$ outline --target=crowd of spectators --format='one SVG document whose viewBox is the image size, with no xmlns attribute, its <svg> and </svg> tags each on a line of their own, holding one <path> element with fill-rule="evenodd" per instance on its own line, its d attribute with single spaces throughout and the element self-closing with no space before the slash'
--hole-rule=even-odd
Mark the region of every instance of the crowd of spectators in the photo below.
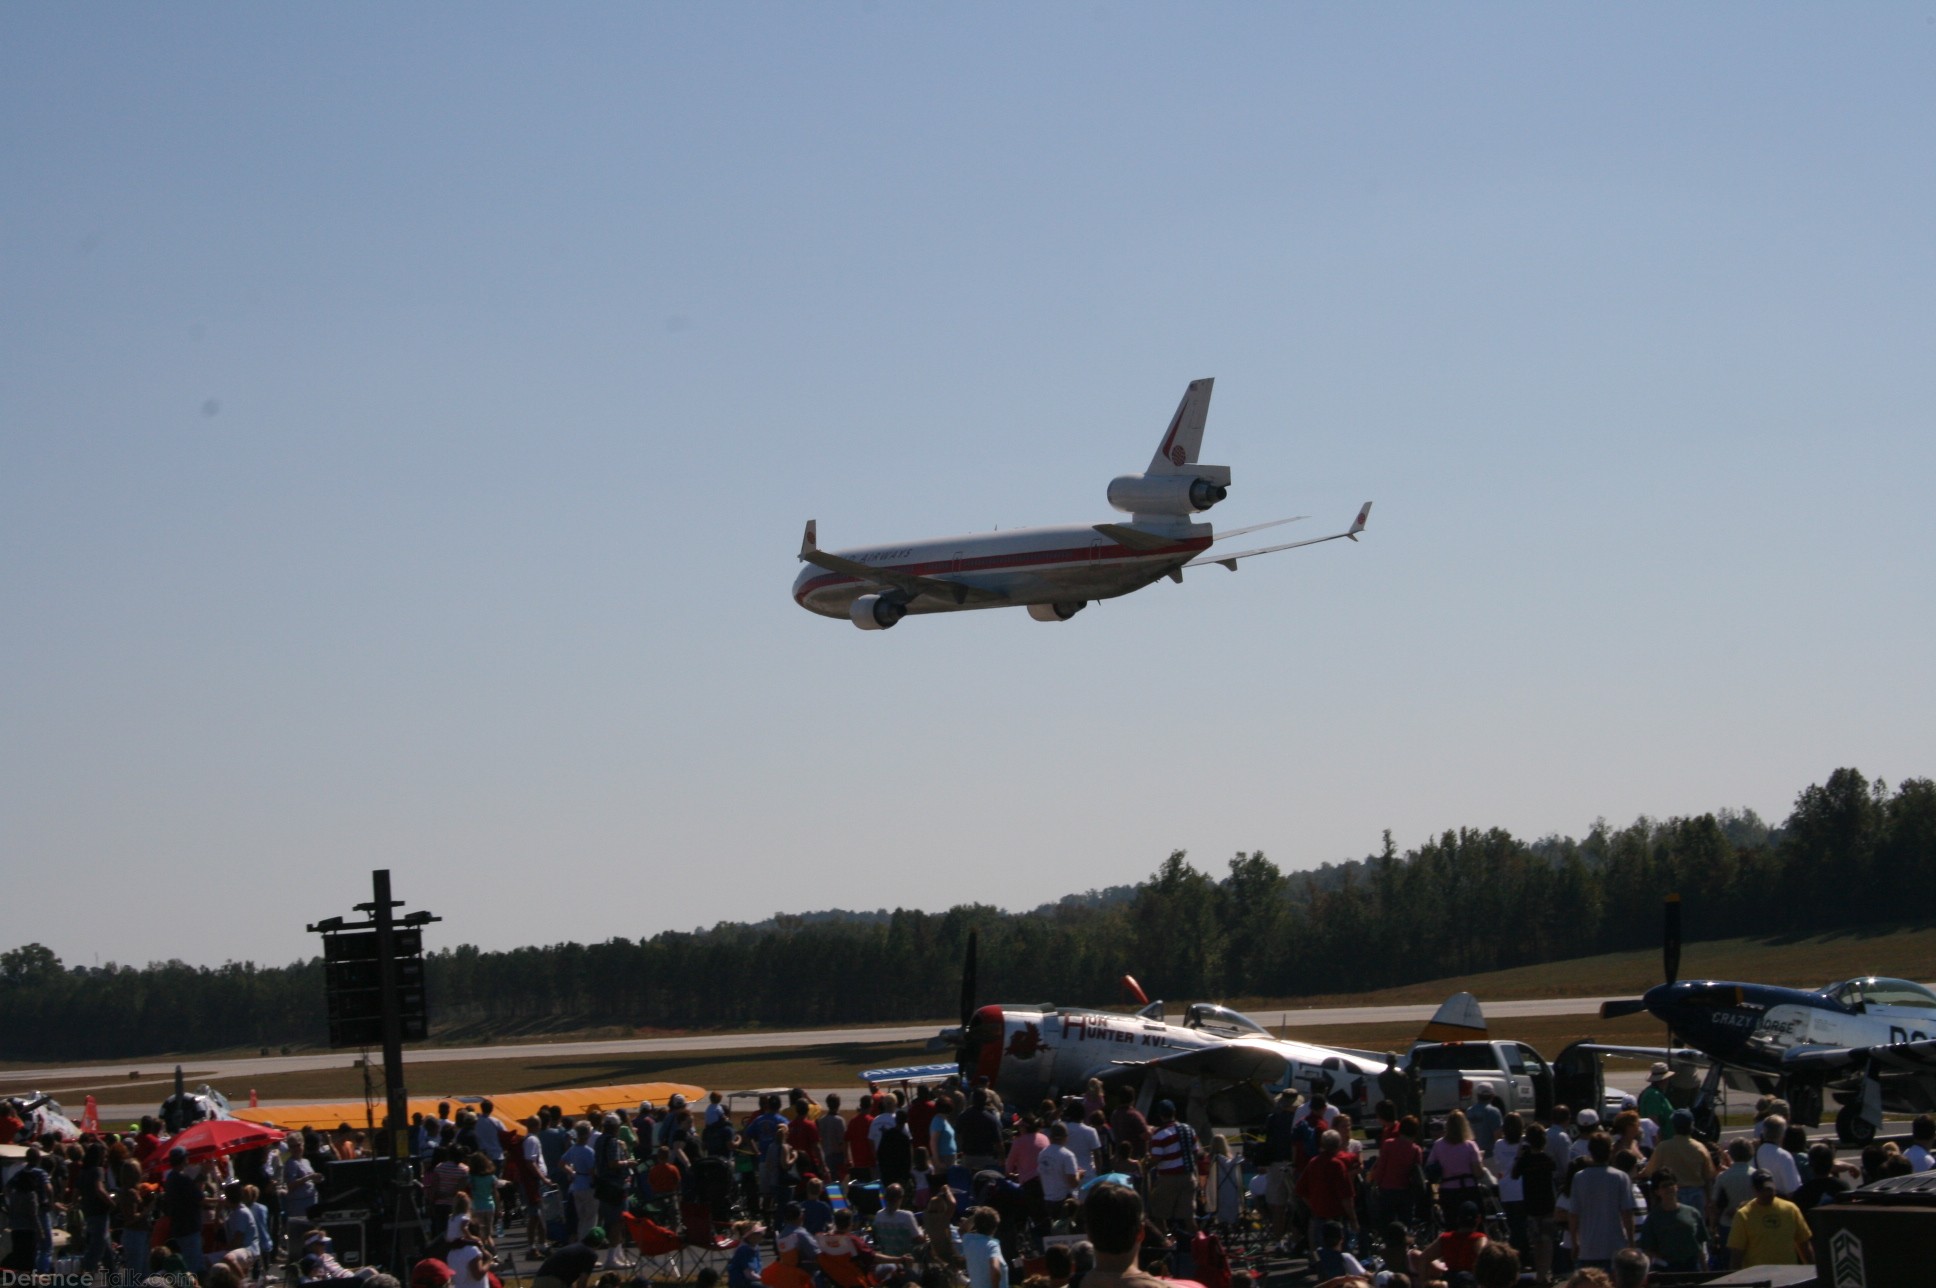
<svg viewBox="0 0 1936 1288">
<path fill-rule="evenodd" d="M 1509 1113 L 1487 1098 L 1429 1125 L 1384 1099 L 1360 1125 L 1319 1087 L 1306 1097 L 1287 1089 L 1250 1140 L 1189 1122 L 1168 1099 L 1140 1108 L 1132 1092 L 1092 1082 L 1078 1095 L 1021 1107 L 958 1081 L 813 1101 L 803 1092 L 762 1095 L 754 1112 L 736 1116 L 722 1096 L 575 1116 L 550 1107 L 518 1123 L 501 1120 L 488 1100 L 412 1120 L 424 1254 L 412 1263 L 411 1288 L 501 1288 L 508 1233 L 539 1288 L 582 1288 L 636 1275 L 641 1263 L 674 1247 L 717 1251 L 727 1288 L 860 1288 L 899 1281 L 929 1288 L 1142 1288 L 1168 1277 L 1228 1288 L 1231 1240 L 1264 1257 L 1304 1258 L 1320 1282 L 1409 1288 L 1518 1282 L 1637 1285 L 1653 1270 L 1688 1271 L 1812 1261 L 1810 1211 L 1861 1181 L 1936 1166 L 1936 1117 L 1917 1118 L 1908 1150 L 1874 1144 L 1854 1166 L 1792 1126 L 1781 1101 L 1763 1098 L 1751 1131 L 1719 1148 L 1694 1136 L 1692 1116 L 1657 1094 L 1662 1065 L 1645 1095 L 1602 1121 L 1599 1108 Z M 268 1148 L 204 1160 L 170 1145 L 152 1117 L 130 1131 L 35 1139 L 5 1182 L 10 1270 L 50 1272 L 59 1228 L 79 1270 L 241 1288 L 282 1272 L 302 1284 L 355 1278 L 388 1288 L 388 1275 L 343 1265 L 317 1212 L 331 1164 L 367 1152 L 361 1131 L 305 1129 Z M 0 1142 L 24 1138 L 26 1125 L 0 1107 Z"/>
</svg>

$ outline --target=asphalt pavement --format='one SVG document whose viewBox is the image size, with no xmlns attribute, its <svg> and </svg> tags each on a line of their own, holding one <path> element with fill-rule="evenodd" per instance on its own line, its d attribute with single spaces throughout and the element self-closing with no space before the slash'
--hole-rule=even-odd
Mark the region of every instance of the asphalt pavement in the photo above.
<svg viewBox="0 0 1936 1288">
<path fill-rule="evenodd" d="M 938 1020 L 923 1024 L 895 1027 L 713 1033 L 675 1037 L 645 1037 L 589 1041 L 579 1040 L 458 1047 L 416 1046 L 406 1052 L 407 1065 L 520 1058 L 587 1057 L 729 1050 L 777 1049 L 860 1043 L 919 1042 L 933 1036 L 950 1022 Z M 347 1051 L 280 1056 L 220 1056 L 180 1059 L 189 1083 L 230 1081 L 263 1075 L 341 1067 L 354 1061 Z M 169 1081 L 177 1057 L 159 1056 L 139 1060 L 104 1064 L 56 1066 L 0 1071 L 0 1090 L 13 1092 L 56 1081 L 70 1085 L 83 1079 Z M 1438 1010 L 1437 1003 L 1393 1006 L 1346 1006 L 1256 1013 L 1253 1018 L 1294 1028 L 1320 1025 L 1425 1022 Z M 1605 997 L 1488 1001 L 1482 1004 L 1488 1021 L 1524 1017 L 1596 1014 Z"/>
</svg>

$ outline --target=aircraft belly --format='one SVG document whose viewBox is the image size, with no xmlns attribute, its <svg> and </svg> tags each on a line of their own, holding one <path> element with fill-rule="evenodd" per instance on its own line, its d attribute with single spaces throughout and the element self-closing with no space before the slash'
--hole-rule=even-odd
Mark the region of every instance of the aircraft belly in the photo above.
<svg viewBox="0 0 1936 1288">
<path fill-rule="evenodd" d="M 1167 556 L 1161 559 L 1112 561 L 1106 564 L 1082 562 L 1012 573 L 986 572 L 943 578 L 1004 595 L 1003 600 L 957 603 L 932 595 L 919 595 L 908 604 L 908 614 L 914 615 L 1027 605 L 1032 603 L 1110 599 L 1138 590 L 1163 576 L 1177 560 Z M 801 598 L 802 606 L 819 615 L 834 618 L 847 618 L 852 602 L 863 594 L 885 592 L 849 582 L 810 591 Z"/>
<path fill-rule="evenodd" d="M 1112 598 L 1133 592 L 1160 578 L 1175 559 L 1116 561 L 1106 564 L 1072 564 L 1013 575 L 1002 587 L 1013 602 L 1022 604 L 1068 600 L 1096 600 Z"/>
</svg>

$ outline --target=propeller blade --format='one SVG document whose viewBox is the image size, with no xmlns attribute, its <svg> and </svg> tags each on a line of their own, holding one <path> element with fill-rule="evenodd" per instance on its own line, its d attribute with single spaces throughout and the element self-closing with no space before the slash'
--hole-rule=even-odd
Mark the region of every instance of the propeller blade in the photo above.
<svg viewBox="0 0 1936 1288">
<path fill-rule="evenodd" d="M 971 1026 L 976 1008 L 977 982 L 978 930 L 970 929 L 964 959 L 960 999 L 961 1025 L 964 1032 Z"/>
<path fill-rule="evenodd" d="M 1676 893 L 1668 895 L 1664 908 L 1663 947 L 1664 982 L 1671 984 L 1677 982 L 1682 948 L 1682 912 L 1680 896 Z"/>
<path fill-rule="evenodd" d="M 1121 980 L 1122 985 L 1138 1004 L 1145 1006 L 1150 1005 L 1150 1000 L 1139 983 L 1132 975 L 1124 974 Z"/>
<path fill-rule="evenodd" d="M 1600 1015 L 1601 1019 L 1615 1019 L 1640 1013 L 1646 1009 L 1644 1000 L 1639 998 L 1604 1001 L 1600 1006 Z"/>
</svg>

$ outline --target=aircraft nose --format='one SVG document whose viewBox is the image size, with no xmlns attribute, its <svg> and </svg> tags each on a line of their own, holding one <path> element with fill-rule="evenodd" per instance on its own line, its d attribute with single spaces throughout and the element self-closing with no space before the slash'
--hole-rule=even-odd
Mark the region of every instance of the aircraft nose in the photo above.
<svg viewBox="0 0 1936 1288">
<path fill-rule="evenodd" d="M 1671 1014 L 1681 1009 L 1686 990 L 1683 983 L 1662 983 L 1647 990 L 1643 997 L 1643 1002 L 1647 1011 L 1662 1019 L 1669 1019 Z"/>
</svg>

